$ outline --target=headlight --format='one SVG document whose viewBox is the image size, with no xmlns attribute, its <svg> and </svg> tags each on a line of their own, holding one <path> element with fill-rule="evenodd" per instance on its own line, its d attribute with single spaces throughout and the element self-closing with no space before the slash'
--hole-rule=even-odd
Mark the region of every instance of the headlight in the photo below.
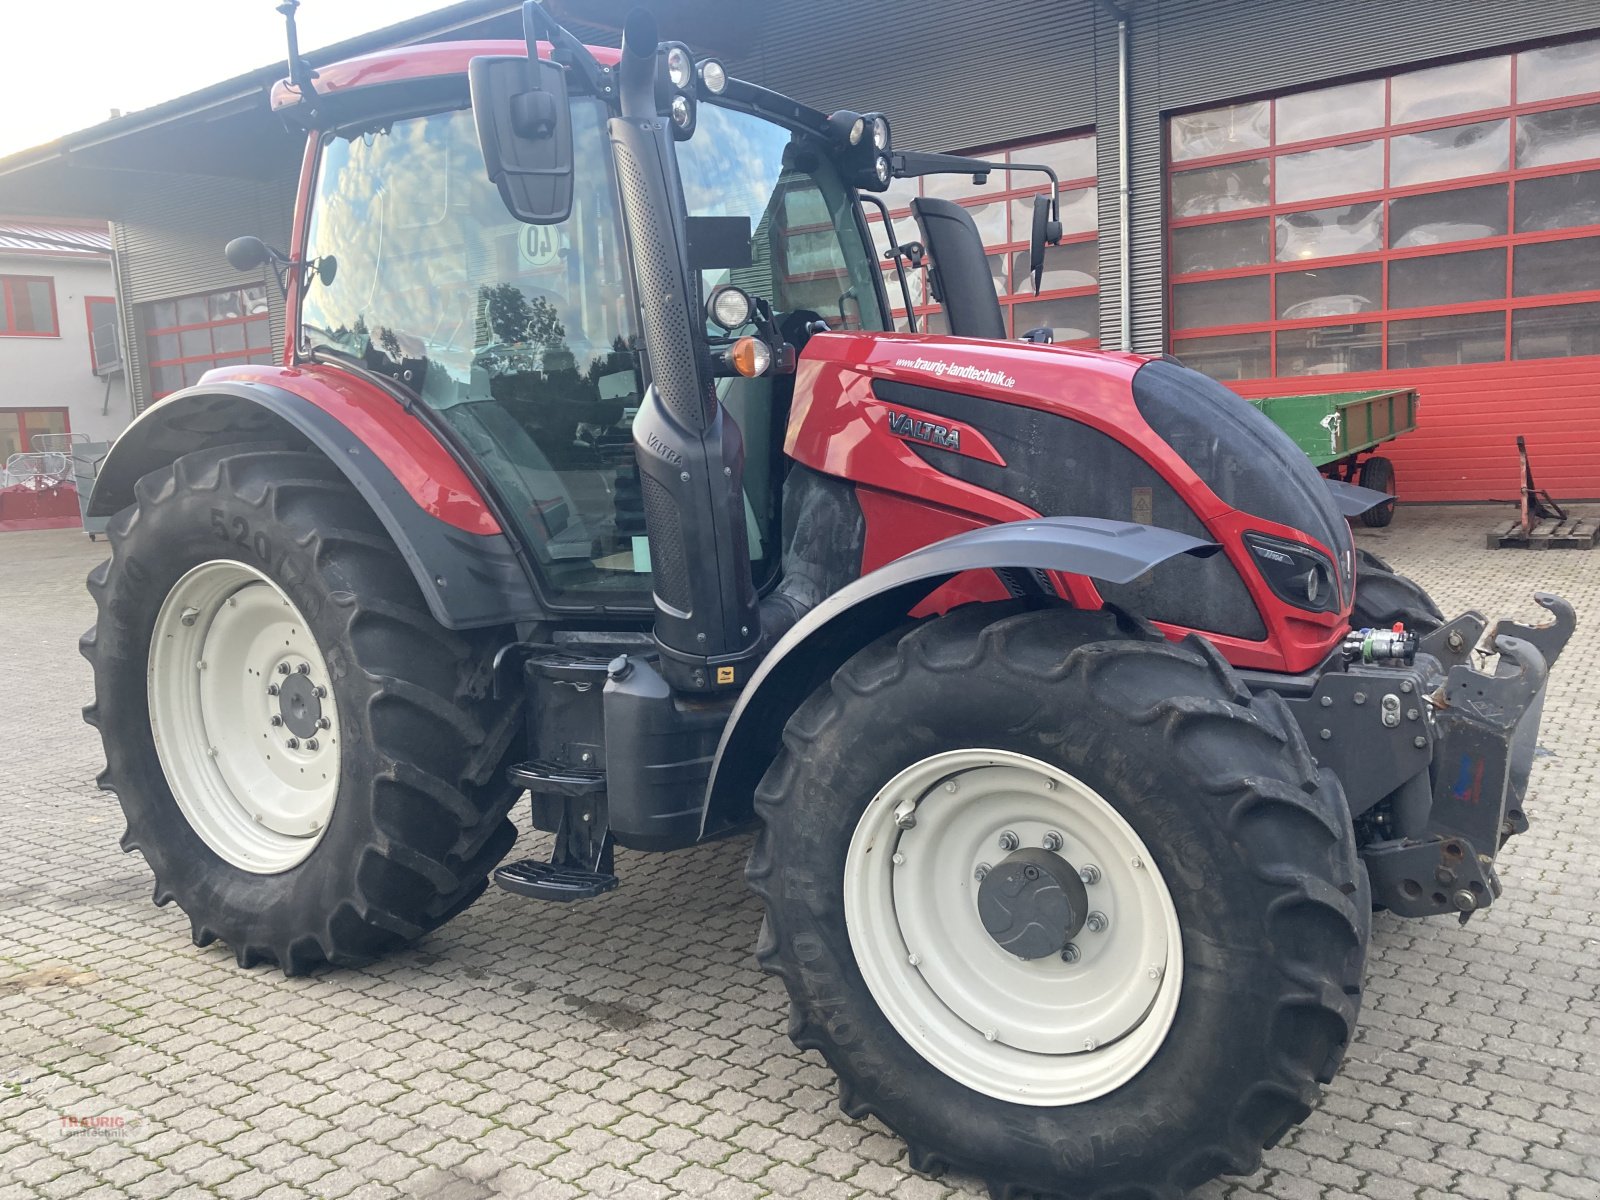
<svg viewBox="0 0 1600 1200">
<path fill-rule="evenodd" d="M 1277 597 L 1296 607 L 1315 612 L 1338 612 L 1341 605 L 1333 563 L 1320 553 L 1306 546 L 1256 533 L 1247 533 L 1243 536 L 1265 581 Z"/>
<path fill-rule="evenodd" d="M 688 51 L 680 45 L 674 45 L 667 50 L 666 57 L 667 72 L 669 81 L 674 88 L 681 91 L 689 86 L 693 77 L 693 63 Z"/>
<path fill-rule="evenodd" d="M 713 322 L 726 331 L 737 329 L 748 323 L 754 313 L 754 304 L 750 295 L 736 286 L 724 285 L 714 289 L 708 301 L 707 311 Z"/>
<path fill-rule="evenodd" d="M 876 160 L 875 167 L 875 175 L 880 187 L 885 188 L 889 185 L 891 177 L 891 166 L 888 157 L 884 155 L 879 155 Z"/>
<path fill-rule="evenodd" d="M 670 108 L 672 121 L 681 129 L 689 128 L 693 114 L 691 106 L 687 97 L 680 94 L 673 97 Z"/>
<path fill-rule="evenodd" d="M 866 122 L 864 117 L 857 117 L 851 126 L 848 137 L 849 144 L 853 146 L 860 144 L 865 132 Z"/>
<path fill-rule="evenodd" d="M 699 66 L 700 79 L 707 91 L 715 95 L 721 95 L 727 87 L 728 78 L 725 69 L 721 63 L 714 59 L 706 59 Z"/>
<path fill-rule="evenodd" d="M 880 152 L 887 151 L 889 144 L 890 134 L 888 122 L 883 116 L 875 116 L 872 120 L 872 136 L 874 148 Z"/>
</svg>

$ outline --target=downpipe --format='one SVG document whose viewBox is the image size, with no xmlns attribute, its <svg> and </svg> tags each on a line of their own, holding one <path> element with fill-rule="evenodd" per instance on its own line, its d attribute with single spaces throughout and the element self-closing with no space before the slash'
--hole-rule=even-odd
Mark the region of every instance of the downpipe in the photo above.
<svg viewBox="0 0 1600 1200">
<path fill-rule="evenodd" d="M 608 125 L 639 290 L 649 384 L 632 428 L 650 547 L 655 614 L 654 635 L 659 648 L 661 673 L 676 690 L 698 692 L 735 691 L 746 682 L 761 648 L 760 621 L 746 533 L 742 481 L 744 451 L 741 433 L 717 399 L 695 277 L 688 264 L 682 191 L 671 127 L 654 106 L 658 40 L 654 18 L 640 9 L 627 20 L 618 72 L 622 114 Z"/>
</svg>

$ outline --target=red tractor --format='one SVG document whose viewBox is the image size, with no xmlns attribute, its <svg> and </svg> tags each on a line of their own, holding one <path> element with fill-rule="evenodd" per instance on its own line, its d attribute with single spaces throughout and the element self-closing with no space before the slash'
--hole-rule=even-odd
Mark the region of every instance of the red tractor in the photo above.
<svg viewBox="0 0 1600 1200">
<path fill-rule="evenodd" d="M 290 320 L 280 365 L 222 367 L 143 412 L 104 461 L 89 511 L 109 516 L 110 559 L 89 577 L 99 623 L 85 638 L 107 771 L 161 903 L 178 902 L 200 946 L 222 938 L 244 967 L 270 961 L 289 974 L 372 959 L 440 927 L 494 883 L 537 900 L 576 901 L 617 887 L 612 849 L 667 852 L 754 829 L 748 876 L 767 911 L 757 957 L 789 990 L 794 1041 L 826 1056 L 850 1115 L 874 1114 L 908 1140 L 913 1168 L 978 1173 L 1001 1195 L 1172 1197 L 1222 1172 L 1244 1172 L 1310 1108 L 1339 1065 L 1357 1020 L 1371 910 L 1468 916 L 1497 898 L 1496 856 L 1523 816 L 1546 673 L 1574 627 L 1570 605 L 1540 594 L 1554 620 L 1536 627 L 1441 615 L 1418 587 L 1354 547 L 1347 517 L 1387 497 L 1324 481 L 1283 433 L 1230 391 L 1173 361 L 1007 340 L 975 230 L 957 207 L 918 200 L 921 241 L 890 241 L 891 276 L 926 255 L 955 337 L 897 332 L 862 206 L 898 177 L 1044 169 L 898 149 L 879 114 L 823 113 L 745 81 L 631 18 L 621 51 L 585 48 L 530 2 L 524 42 L 410 46 L 310 71 L 296 54 L 271 103 L 308 134 L 291 251 L 241 237 L 227 248 L 238 267 L 280 266 Z M 532 826 L 555 834 L 550 860 L 501 864 L 517 836 L 508 814 L 526 792 Z M 1051 195 L 1035 206 L 1033 261 L 1057 232 Z"/>
</svg>

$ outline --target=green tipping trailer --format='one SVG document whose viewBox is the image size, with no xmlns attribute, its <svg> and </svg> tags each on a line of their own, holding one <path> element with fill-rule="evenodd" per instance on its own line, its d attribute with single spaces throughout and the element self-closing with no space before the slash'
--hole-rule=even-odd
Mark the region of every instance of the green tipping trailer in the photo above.
<svg viewBox="0 0 1600 1200">
<path fill-rule="evenodd" d="M 1418 395 L 1414 388 L 1309 394 L 1252 400 L 1265 415 L 1287 433 L 1325 475 L 1395 495 L 1394 467 L 1388 458 L 1371 452 L 1377 447 L 1417 427 Z M 1364 524 L 1375 527 L 1388 526 L 1395 510 L 1392 500 L 1361 515 Z"/>
</svg>

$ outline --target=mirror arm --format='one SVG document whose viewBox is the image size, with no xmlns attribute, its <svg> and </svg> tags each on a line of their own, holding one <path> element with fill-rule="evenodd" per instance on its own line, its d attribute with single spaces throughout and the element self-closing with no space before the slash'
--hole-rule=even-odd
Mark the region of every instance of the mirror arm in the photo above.
<svg viewBox="0 0 1600 1200">
<path fill-rule="evenodd" d="M 1013 163 L 1008 165 L 1012 171 L 1030 171 L 1041 172 L 1047 175 L 1050 181 L 1051 201 L 1051 219 L 1056 228 L 1051 236 L 1047 234 L 1047 242 L 1052 245 L 1058 244 L 1061 236 L 1059 228 L 1060 218 L 1060 185 L 1058 177 L 1053 168 L 1043 164 Z"/>
<path fill-rule="evenodd" d="M 536 57 L 538 36 L 541 29 L 552 48 L 552 60 L 577 69 L 595 95 L 609 96 L 613 89 L 610 69 L 601 65 L 582 42 L 557 22 L 540 0 L 524 0 L 522 12 L 524 33 L 529 57 Z"/>
</svg>

